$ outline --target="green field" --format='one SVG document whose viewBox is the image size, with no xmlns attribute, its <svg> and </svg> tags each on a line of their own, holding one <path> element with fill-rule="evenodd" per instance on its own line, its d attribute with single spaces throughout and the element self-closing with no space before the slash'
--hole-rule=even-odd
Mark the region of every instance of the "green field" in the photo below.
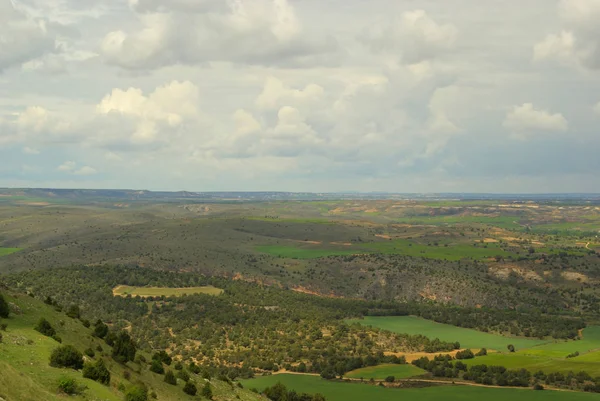
<svg viewBox="0 0 600 401">
<path fill-rule="evenodd" d="M 326 381 L 317 376 L 295 375 L 278 375 L 264 376 L 249 380 L 241 381 L 246 388 L 254 388 L 262 390 L 279 382 L 298 392 L 315 393 L 322 393 L 328 401 L 366 401 L 370 400 L 385 401 L 411 401 L 415 400 L 424 401 L 479 401 L 483 400 L 490 401 L 503 401 L 509 399 L 513 401 L 565 401 L 596 400 L 600 398 L 597 394 L 567 392 L 557 391 L 534 391 L 530 389 L 503 389 L 468 386 L 440 386 L 417 389 L 394 389 L 358 383 L 347 383 Z"/>
<path fill-rule="evenodd" d="M 422 375 L 428 372 L 410 364 L 399 365 L 395 364 L 384 364 L 382 365 L 362 368 L 347 373 L 343 376 L 351 378 L 363 378 L 367 380 L 372 378 L 376 380 L 383 380 L 389 376 L 393 376 L 397 379 L 407 378 Z"/>
<path fill-rule="evenodd" d="M 566 373 L 570 371 L 576 372 L 585 371 L 594 377 L 600 375 L 600 326 L 591 326 L 583 331 L 583 340 L 550 343 L 519 351 L 513 354 L 491 354 L 484 357 L 479 357 L 465 362 L 469 364 L 476 364 L 499 365 L 514 369 L 525 368 L 533 372 L 539 370 L 546 372 L 561 372 Z M 572 358 L 566 358 L 566 356 L 576 352 L 580 352 L 580 356 Z"/>
<path fill-rule="evenodd" d="M 460 342 L 461 348 L 484 348 L 506 352 L 508 344 L 512 344 L 518 349 L 529 348 L 548 342 L 540 340 L 508 337 L 500 335 L 480 332 L 476 330 L 463 328 L 435 322 L 412 316 L 402 316 L 398 317 L 366 317 L 363 319 L 348 320 L 349 323 L 359 323 L 363 325 L 376 327 L 398 333 L 404 333 L 414 335 L 421 334 L 430 338 L 438 338 L 443 341 L 453 342 L 457 341 Z"/>
<path fill-rule="evenodd" d="M 21 250 L 21 248 L 6 248 L 0 247 L 0 256 L 3 256 L 11 254 L 17 252 Z"/>
<path fill-rule="evenodd" d="M 276 257 L 298 259 L 312 259 L 330 256 L 340 256 L 356 254 L 361 252 L 354 250 L 337 250 L 317 248 L 310 248 L 289 246 L 277 245 L 267 245 L 256 247 L 257 252 L 266 253 Z"/>
<path fill-rule="evenodd" d="M 189 295 L 194 294 L 198 294 L 219 295 L 223 293 L 222 289 L 211 286 L 176 288 L 154 287 L 136 287 L 121 285 L 113 288 L 113 294 L 116 296 L 127 296 L 127 295 L 144 297 L 159 296 L 181 296 L 185 294 Z"/>
</svg>

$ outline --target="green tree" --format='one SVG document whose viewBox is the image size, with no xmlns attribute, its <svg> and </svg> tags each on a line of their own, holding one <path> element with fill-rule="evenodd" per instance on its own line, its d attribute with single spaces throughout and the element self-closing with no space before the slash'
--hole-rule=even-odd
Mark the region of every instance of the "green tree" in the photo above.
<svg viewBox="0 0 600 401">
<path fill-rule="evenodd" d="M 3 318 L 8 318 L 10 313 L 10 309 L 8 304 L 4 298 L 2 294 L 0 294 L 0 317 Z"/>
<path fill-rule="evenodd" d="M 52 353 L 50 359 L 50 366 L 54 367 L 67 368 L 72 368 L 78 370 L 83 367 L 83 355 L 74 347 L 70 345 L 67 345 L 56 348 Z"/>
<path fill-rule="evenodd" d="M 515 348 L 513 344 L 509 344 L 507 347 L 507 348 L 511 353 L 515 352 Z"/>
<path fill-rule="evenodd" d="M 167 370 L 164 377 L 164 382 L 169 383 L 167 384 L 175 385 L 177 384 L 177 380 L 175 376 L 171 370 Z"/>
<path fill-rule="evenodd" d="M 393 376 L 387 376 L 385 379 L 385 381 L 389 383 L 393 383 L 395 381 L 395 377 Z"/>
<path fill-rule="evenodd" d="M 126 331 L 121 331 L 118 335 L 114 343 L 113 348 L 112 356 L 114 360 L 118 362 L 123 364 L 134 360 L 136 352 L 136 347 L 133 341 L 129 335 Z"/>
<path fill-rule="evenodd" d="M 197 388 L 195 384 L 194 384 L 190 381 L 189 381 L 184 385 L 183 390 L 186 394 L 193 396 L 195 396 L 197 392 Z"/>
<path fill-rule="evenodd" d="M 44 318 L 40 318 L 40 319 L 34 328 L 34 330 L 35 330 L 46 336 L 51 337 L 55 336 L 56 335 L 56 331 L 55 330 L 49 322 Z"/>
<path fill-rule="evenodd" d="M 157 360 L 152 360 L 152 362 L 149 370 L 155 373 L 160 374 L 164 374 L 164 368 L 161 362 Z"/>
<path fill-rule="evenodd" d="M 137 385 L 129 388 L 126 392 L 125 397 L 125 401 L 147 401 L 148 399 L 148 391 L 146 387 Z"/>
<path fill-rule="evenodd" d="M 80 310 L 79 306 L 75 305 L 71 305 L 67 311 L 66 313 L 67 315 L 68 316 L 75 319 L 76 318 L 80 318 Z"/>
<path fill-rule="evenodd" d="M 207 382 L 203 387 L 201 393 L 202 396 L 208 399 L 212 400 L 213 394 L 212 389 L 210 383 Z"/>
<path fill-rule="evenodd" d="M 109 370 L 107 369 L 103 359 L 99 359 L 96 363 L 92 364 L 90 363 L 86 363 L 83 369 L 83 377 L 88 378 L 106 385 L 108 385 L 110 382 L 111 375 Z"/>
<path fill-rule="evenodd" d="M 105 324 L 99 319 L 95 322 L 93 335 L 99 338 L 104 338 L 108 333 L 108 326 Z"/>
</svg>

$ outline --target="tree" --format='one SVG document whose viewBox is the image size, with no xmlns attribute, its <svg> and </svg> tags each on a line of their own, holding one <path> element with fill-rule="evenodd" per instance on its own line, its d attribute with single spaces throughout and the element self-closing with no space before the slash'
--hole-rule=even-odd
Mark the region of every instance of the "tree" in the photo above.
<svg viewBox="0 0 600 401">
<path fill-rule="evenodd" d="M 385 379 L 385 381 L 389 383 L 393 383 L 395 381 L 395 377 L 393 376 L 387 376 Z"/>
<path fill-rule="evenodd" d="M 99 382 L 103 384 L 108 385 L 110 382 L 111 375 L 109 370 L 107 369 L 103 359 L 99 359 L 95 364 L 88 363 L 84 365 L 83 372 L 83 377 Z"/>
<path fill-rule="evenodd" d="M 175 376 L 171 370 L 167 370 L 165 374 L 164 381 L 165 382 L 172 385 L 176 385 L 177 384 L 177 380 Z"/>
<path fill-rule="evenodd" d="M 72 368 L 79 371 L 83 366 L 83 355 L 74 347 L 70 345 L 67 345 L 56 348 L 52 353 L 50 359 L 50 366 L 54 367 L 65 368 Z"/>
<path fill-rule="evenodd" d="M 99 338 L 104 338 L 108 333 L 108 326 L 98 319 L 95 324 L 94 327 L 94 331 L 93 335 Z"/>
<path fill-rule="evenodd" d="M 44 318 L 40 318 L 40 319 L 34 328 L 34 330 L 35 330 L 46 336 L 51 337 L 55 336 L 56 335 L 56 331 L 55 330 L 48 321 Z"/>
<path fill-rule="evenodd" d="M 112 356 L 114 360 L 120 363 L 124 364 L 129 361 L 134 361 L 136 352 L 136 347 L 133 341 L 129 335 L 126 331 L 121 331 L 117 337 L 114 344 L 113 349 Z"/>
<path fill-rule="evenodd" d="M 172 362 L 172 358 L 163 350 L 160 351 L 155 353 L 152 357 L 153 360 L 158 360 L 167 365 L 170 366 Z"/>
<path fill-rule="evenodd" d="M 3 318 L 8 318 L 10 313 L 10 309 L 8 304 L 4 298 L 2 294 L 0 294 L 0 317 Z"/>
<path fill-rule="evenodd" d="M 147 401 L 148 399 L 148 391 L 146 387 L 135 385 L 137 386 L 133 386 L 128 389 L 125 395 L 125 401 Z"/>
<path fill-rule="evenodd" d="M 210 383 L 207 382 L 203 387 L 201 393 L 202 396 L 208 399 L 212 400 L 213 395 L 212 390 Z"/>
<path fill-rule="evenodd" d="M 184 385 L 183 390 L 186 394 L 193 396 L 195 396 L 197 392 L 197 388 L 195 384 L 194 384 L 190 381 L 189 381 Z"/>
<path fill-rule="evenodd" d="M 509 344 L 507 347 L 508 351 L 509 349 L 509 352 L 513 353 L 511 352 L 515 352 L 515 348 L 513 344 Z"/>
<path fill-rule="evenodd" d="M 152 360 L 151 366 L 150 367 L 150 371 L 151 371 L 158 374 L 164 374 L 165 371 L 161 362 L 157 360 Z"/>
<path fill-rule="evenodd" d="M 79 306 L 75 305 L 71 305 L 67 311 L 66 313 L 67 315 L 68 316 L 75 319 L 80 317 L 80 310 Z"/>
</svg>

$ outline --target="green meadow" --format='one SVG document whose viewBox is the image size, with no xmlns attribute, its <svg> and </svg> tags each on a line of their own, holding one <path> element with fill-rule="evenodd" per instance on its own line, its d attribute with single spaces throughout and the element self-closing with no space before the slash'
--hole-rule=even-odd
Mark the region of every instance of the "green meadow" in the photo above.
<svg viewBox="0 0 600 401">
<path fill-rule="evenodd" d="M 346 373 L 344 376 L 350 378 L 362 379 L 368 380 L 372 378 L 376 380 L 383 380 L 389 376 L 394 376 L 395 379 L 400 379 L 423 375 L 428 373 L 426 371 L 410 364 L 399 365 L 395 364 L 385 364 L 381 365 L 363 368 Z"/>
<path fill-rule="evenodd" d="M 279 382 L 298 392 L 313 393 L 321 393 L 329 401 L 367 401 L 371 400 L 384 401 L 442 401 L 504 401 L 508 399 L 512 401 L 575 401 L 598 400 L 600 396 L 596 394 L 555 391 L 536 391 L 529 389 L 504 389 L 457 385 L 439 386 L 416 389 L 401 389 L 387 388 L 361 383 L 350 383 L 326 381 L 317 376 L 283 374 L 258 377 L 254 379 L 241 381 L 245 388 L 262 390 Z"/>
<path fill-rule="evenodd" d="M 21 248 L 6 248 L 0 247 L 0 256 L 3 256 L 11 254 L 17 252 L 21 250 Z"/>
<path fill-rule="evenodd" d="M 507 352 L 507 345 L 512 344 L 518 349 L 529 348 L 546 343 L 547 341 L 533 339 L 509 337 L 496 334 L 486 333 L 471 329 L 463 328 L 439 323 L 413 316 L 399 316 L 397 317 L 366 317 L 362 319 L 355 319 L 347 321 L 350 323 L 359 323 L 362 325 L 375 327 L 398 333 L 404 333 L 414 335 L 421 334 L 432 339 L 437 338 L 443 341 L 453 342 L 458 341 L 462 348 L 485 348 L 495 350 L 502 352 Z"/>
<path fill-rule="evenodd" d="M 116 296 L 127 296 L 127 295 L 144 297 L 159 296 L 177 296 L 197 294 L 219 295 L 224 292 L 222 289 L 210 286 L 178 288 L 156 287 L 136 287 L 121 285 L 113 289 L 113 294 Z"/>
</svg>

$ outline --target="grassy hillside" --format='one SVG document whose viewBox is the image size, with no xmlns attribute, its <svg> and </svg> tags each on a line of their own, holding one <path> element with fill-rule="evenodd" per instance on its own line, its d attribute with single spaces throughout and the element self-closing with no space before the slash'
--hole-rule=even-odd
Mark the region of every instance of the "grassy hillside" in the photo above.
<svg viewBox="0 0 600 401">
<path fill-rule="evenodd" d="M 592 394 L 557 391 L 536 391 L 529 389 L 504 389 L 466 386 L 440 386 L 417 389 L 404 389 L 386 388 L 367 384 L 334 382 L 324 380 L 316 376 L 288 375 L 281 374 L 269 376 L 243 381 L 244 386 L 248 388 L 256 388 L 260 390 L 280 382 L 289 388 L 301 392 L 322 393 L 328 401 L 363 401 L 368 400 L 389 401 L 408 400 L 431 401 L 479 401 L 483 400 L 490 401 L 503 401 L 509 399 L 513 401 L 577 401 L 598 400 L 598 395 Z"/>
<path fill-rule="evenodd" d="M 119 364 L 110 357 L 112 350 L 103 340 L 93 337 L 91 329 L 84 327 L 81 321 L 67 317 L 64 313 L 58 312 L 52 307 L 25 295 L 12 295 L 2 291 L 5 299 L 12 304 L 13 312 L 8 319 L 0 319 L 0 323 L 7 324 L 7 331 L 0 331 L 2 338 L 0 345 L 0 397 L 8 401 L 28 401 L 65 400 L 65 395 L 59 392 L 57 386 L 59 379 L 65 377 L 72 378 L 87 388 L 82 395 L 70 397 L 75 400 L 96 400 L 119 401 L 124 399 L 124 392 L 135 383 L 142 383 L 157 394 L 158 400 L 178 401 L 197 400 L 202 398 L 189 396 L 182 391 L 184 382 L 179 379 L 176 387 L 165 383 L 162 376 L 149 371 L 146 364 L 129 362 L 126 366 Z M 74 345 L 81 353 L 89 347 L 97 352 L 93 360 L 103 358 L 111 374 L 110 386 L 106 386 L 91 380 L 83 378 L 80 371 L 50 367 L 49 360 L 52 351 L 61 344 L 54 340 L 39 333 L 33 329 L 41 317 L 47 319 L 56 330 L 64 345 Z M 262 400 L 261 396 L 213 379 L 211 383 L 215 400 L 230 400 L 239 399 L 249 401 Z M 204 385 L 205 380 L 198 376 L 190 373 L 193 381 L 200 387 Z M 97 350 L 98 345 L 102 348 L 101 352 Z M 149 361 L 151 356 L 144 355 Z"/>
</svg>

